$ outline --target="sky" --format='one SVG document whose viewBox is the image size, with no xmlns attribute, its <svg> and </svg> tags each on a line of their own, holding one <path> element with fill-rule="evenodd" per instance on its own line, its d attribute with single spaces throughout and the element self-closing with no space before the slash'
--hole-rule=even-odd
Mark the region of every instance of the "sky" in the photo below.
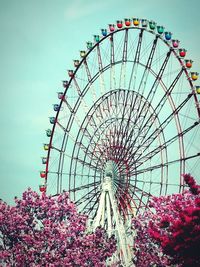
<svg viewBox="0 0 200 267">
<path fill-rule="evenodd" d="M 92 40 L 94 34 L 99 34 L 101 28 L 105 28 L 110 23 L 114 23 L 119 19 L 137 17 L 155 21 L 164 26 L 176 36 L 181 42 L 181 46 L 188 50 L 190 58 L 194 60 L 194 70 L 200 71 L 200 56 L 199 45 L 200 41 L 199 16 L 200 4 L 199 0 L 170 0 L 166 1 L 154 0 L 128 0 L 124 1 L 104 0 L 98 1 L 83 0 L 0 0 L 0 102 L 1 125 L 0 136 L 0 198 L 11 204 L 14 196 L 20 196 L 25 189 L 29 187 L 37 191 L 40 181 L 39 172 L 42 168 L 41 157 L 45 155 L 42 145 L 48 141 L 44 131 L 50 127 L 48 118 L 54 114 L 52 104 L 58 103 L 56 92 L 63 90 L 61 81 L 67 79 L 67 69 L 73 68 L 73 59 L 79 58 L 79 51 L 86 48 L 86 41 Z"/>
</svg>

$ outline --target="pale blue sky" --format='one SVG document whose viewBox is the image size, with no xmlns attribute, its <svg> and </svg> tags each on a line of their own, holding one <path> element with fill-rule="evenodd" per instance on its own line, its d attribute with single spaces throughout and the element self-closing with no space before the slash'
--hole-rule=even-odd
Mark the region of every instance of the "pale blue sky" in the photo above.
<svg viewBox="0 0 200 267">
<path fill-rule="evenodd" d="M 0 197 L 9 202 L 15 195 L 19 195 L 29 186 L 36 190 L 40 182 L 39 171 L 42 167 L 40 157 L 45 155 L 41 145 L 49 140 L 45 137 L 45 129 L 49 128 L 49 116 L 53 115 L 52 103 L 58 103 L 56 92 L 62 90 L 61 81 L 66 78 L 66 70 L 73 66 L 72 60 L 79 57 L 79 50 L 85 48 L 85 42 L 91 40 L 93 34 L 97 34 L 110 23 L 114 22 L 118 19 L 137 17 L 142 18 L 153 19 L 174 33 L 173 37 L 181 40 L 181 46 L 186 48 L 190 56 L 194 61 L 194 70 L 200 71 L 200 55 L 199 46 L 200 42 L 199 17 L 200 4 L 199 0 L 170 0 L 166 1 L 154 0 L 147 0 L 139 1 L 133 0 L 119 1 L 109 0 L 105 1 L 79 0 L 0 0 L 0 32 L 1 36 L 0 47 L 0 95 L 1 103 L 0 107 L 1 121 L 0 144 L 0 173 L 1 177 L 0 192 Z"/>
</svg>

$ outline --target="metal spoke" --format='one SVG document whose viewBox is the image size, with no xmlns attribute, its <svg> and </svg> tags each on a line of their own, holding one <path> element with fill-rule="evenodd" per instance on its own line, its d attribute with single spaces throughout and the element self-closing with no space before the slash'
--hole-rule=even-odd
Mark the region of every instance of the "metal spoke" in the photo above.
<svg viewBox="0 0 200 267">
<path fill-rule="evenodd" d="M 141 161 L 142 160 L 146 161 L 147 160 L 153 157 L 162 150 L 166 148 L 166 147 L 170 145 L 174 142 L 179 138 L 179 134 L 176 135 L 168 140 L 162 145 L 152 150 L 145 155 L 136 159 L 136 161 L 139 160 Z M 195 123 L 191 126 L 184 130 L 181 134 L 182 136 L 189 132 L 190 130 L 200 124 L 199 123 L 198 121 L 197 123 Z M 141 165 L 141 164 L 142 163 L 138 164 Z"/>
<path fill-rule="evenodd" d="M 169 165 L 179 163 L 182 161 L 186 161 L 197 157 L 200 157 L 200 154 L 198 154 L 184 158 L 177 159 L 172 161 L 167 162 L 167 163 L 155 165 L 144 169 L 138 169 L 134 172 L 130 172 L 130 174 L 134 176 L 135 175 L 141 174 L 147 172 L 151 172 L 157 169 L 169 166 Z M 140 167 L 143 164 L 139 164 Z"/>
</svg>

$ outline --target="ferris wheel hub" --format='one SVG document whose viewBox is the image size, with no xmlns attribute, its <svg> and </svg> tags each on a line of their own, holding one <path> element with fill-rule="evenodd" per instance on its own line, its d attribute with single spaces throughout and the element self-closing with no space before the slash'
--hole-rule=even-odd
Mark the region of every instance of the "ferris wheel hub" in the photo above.
<svg viewBox="0 0 200 267">
<path fill-rule="evenodd" d="M 105 177 L 108 178 L 108 177 L 113 178 L 114 177 L 113 162 L 110 160 L 106 162 L 105 169 Z"/>
<path fill-rule="evenodd" d="M 109 176 L 105 177 L 103 182 L 102 185 L 102 190 L 106 192 L 110 191 L 110 189 L 111 191 L 113 186 L 112 185 L 112 181 L 111 177 L 107 177 Z"/>
</svg>

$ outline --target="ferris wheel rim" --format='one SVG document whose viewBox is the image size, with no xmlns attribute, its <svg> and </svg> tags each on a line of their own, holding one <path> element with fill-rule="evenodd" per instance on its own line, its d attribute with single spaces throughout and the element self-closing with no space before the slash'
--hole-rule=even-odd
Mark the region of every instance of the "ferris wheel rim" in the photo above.
<svg viewBox="0 0 200 267">
<path fill-rule="evenodd" d="M 87 52 L 85 56 L 80 62 L 80 63 L 74 72 L 74 76 L 75 76 L 79 69 L 90 54 L 97 46 L 106 39 L 121 31 L 127 30 L 126 31 L 133 29 L 136 30 L 146 31 L 154 35 L 161 40 L 170 48 L 181 65 L 182 66 L 186 76 L 188 79 L 190 86 L 191 91 L 194 91 L 194 87 L 192 82 L 189 76 L 189 74 L 187 70 L 183 65 L 182 61 L 178 55 L 177 51 L 166 41 L 159 35 L 154 32 L 151 31 L 144 28 L 134 27 L 127 27 L 129 28 L 125 28 L 119 29 L 113 32 L 111 32 L 107 35 L 106 36 L 101 38 L 99 42 L 94 44 L 92 48 Z M 49 147 L 47 158 L 46 171 L 46 175 L 48 176 L 49 169 L 48 168 L 50 157 L 51 152 L 52 148 L 52 144 L 56 123 L 53 126 L 52 130 L 52 134 L 50 138 Z M 74 78 L 75 77 L 71 77 L 69 81 L 68 86 L 65 90 L 63 95 L 65 97 L 68 91 L 69 87 L 72 82 Z M 57 111 L 56 118 L 56 122 L 57 120 L 59 115 L 60 109 Z M 61 99 L 60 106 L 60 108 L 63 104 L 64 99 Z M 196 94 L 194 94 L 193 93 L 195 102 L 197 102 Z M 63 147 L 65 138 L 63 138 L 63 143 L 62 147 Z M 91 81 L 90 82 L 88 81 L 87 87 Z M 109 70 L 110 67 L 111 66 L 107 66 Z M 198 111 L 199 113 L 198 105 L 197 107 Z M 65 132 L 65 136 L 67 133 L 68 132 Z M 83 93 L 85 90 L 84 88 Z M 60 168 L 59 166 L 58 171 Z M 116 63 L 117 62 L 113 63 L 116 64 Z M 98 79 L 98 77 L 95 78 Z M 86 89 L 89 90 L 89 89 L 90 88 Z M 86 90 L 85 94 L 87 92 Z M 59 163 L 60 165 L 60 160 Z M 47 177 L 46 180 L 48 179 Z"/>
</svg>

